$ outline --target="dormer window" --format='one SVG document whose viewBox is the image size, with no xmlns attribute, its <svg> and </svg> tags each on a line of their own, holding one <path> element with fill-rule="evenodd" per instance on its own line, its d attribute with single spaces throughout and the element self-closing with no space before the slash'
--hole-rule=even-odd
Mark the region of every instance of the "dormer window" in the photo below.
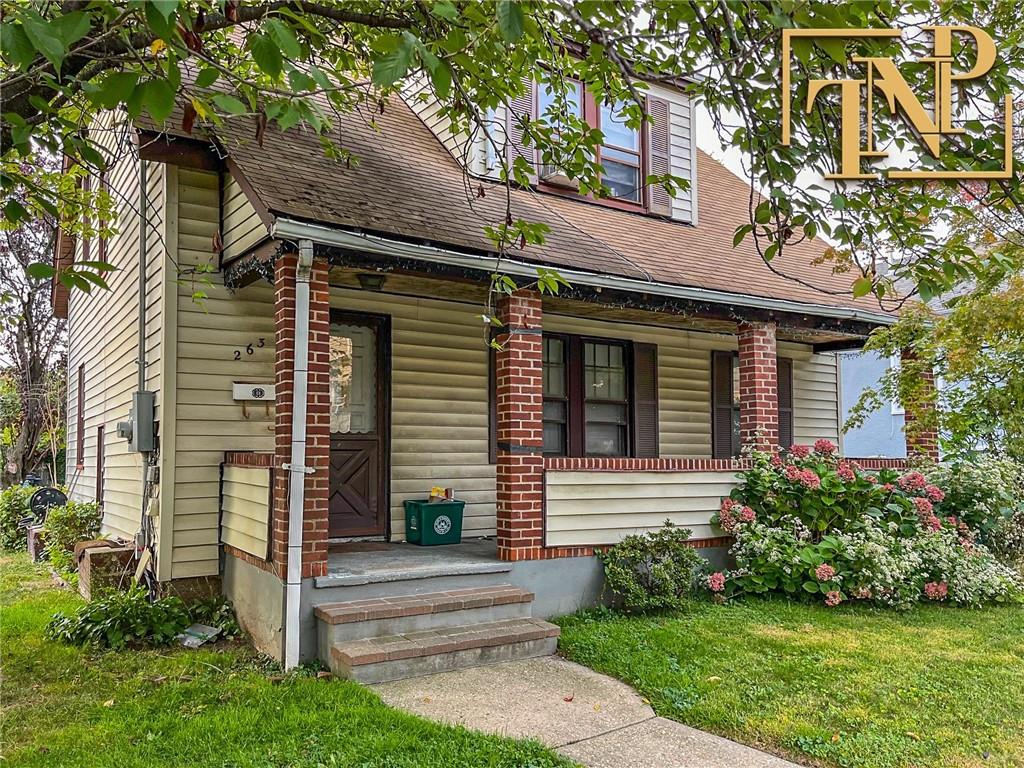
<svg viewBox="0 0 1024 768">
<path fill-rule="evenodd" d="M 670 111 L 668 101 L 648 94 L 645 107 L 649 118 L 642 129 L 630 127 L 624 114 L 625 103 L 600 104 L 578 81 L 566 81 L 566 94 L 561 98 L 549 84 L 531 84 L 526 93 L 514 100 L 508 113 L 506 149 L 510 163 L 520 156 L 535 168 L 534 180 L 540 188 L 563 194 L 578 194 L 579 180 L 572 179 L 560 165 L 556 149 L 542 159 L 536 148 L 525 143 L 523 125 L 530 120 L 542 119 L 558 134 L 559 125 L 571 117 L 602 133 L 603 141 L 597 150 L 602 181 L 608 192 L 602 197 L 588 193 L 587 198 L 611 207 L 666 216 L 673 216 L 673 205 L 669 193 L 660 185 L 646 185 L 648 175 L 667 175 L 673 170 L 670 155 Z M 570 156 L 574 148 L 568 147 L 566 157 Z"/>
<path fill-rule="evenodd" d="M 612 197 L 642 204 L 642 155 L 640 135 L 639 131 L 626 125 L 626 118 L 622 115 L 623 103 L 611 105 L 601 105 L 599 113 L 600 121 L 598 126 L 604 135 L 604 143 L 600 149 L 600 160 L 603 168 L 602 181 L 610 189 Z"/>
</svg>

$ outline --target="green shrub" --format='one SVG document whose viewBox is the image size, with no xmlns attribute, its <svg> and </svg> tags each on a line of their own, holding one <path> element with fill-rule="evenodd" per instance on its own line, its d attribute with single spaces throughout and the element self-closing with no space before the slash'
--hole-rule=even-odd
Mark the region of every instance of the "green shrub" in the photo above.
<svg viewBox="0 0 1024 768">
<path fill-rule="evenodd" d="M 638 611 L 678 608 L 692 592 L 704 567 L 704 559 L 687 543 L 692 531 L 676 527 L 667 520 L 663 528 L 654 532 L 627 536 L 619 543 L 597 554 L 604 568 L 607 587 L 620 599 L 627 610 Z"/>
<path fill-rule="evenodd" d="M 65 505 L 51 509 L 48 513 L 41 532 L 41 537 L 44 544 L 44 551 L 53 568 L 62 574 L 69 575 L 78 570 L 72 554 L 76 543 L 96 538 L 100 532 L 102 516 L 98 504 L 91 502 L 68 501 Z"/>
<path fill-rule="evenodd" d="M 868 473 L 836 456 L 834 444 L 820 439 L 813 448 L 797 445 L 783 455 L 754 452 L 750 469 L 741 473 L 741 484 L 723 503 L 713 521 L 736 539 L 730 551 L 735 560 L 735 569 L 709 575 L 706 585 L 719 598 L 747 593 L 778 593 L 822 601 L 830 607 L 851 599 L 903 608 L 923 599 L 969 605 L 1020 600 L 1024 586 L 1016 573 L 998 561 L 980 540 L 981 534 L 956 513 L 953 493 L 929 481 L 921 471 Z"/>
<path fill-rule="evenodd" d="M 111 591 L 80 607 L 71 615 L 57 614 L 48 624 L 46 633 L 49 638 L 75 645 L 92 645 L 117 649 L 130 645 L 167 645 L 192 622 L 183 600 L 176 597 L 167 597 L 151 602 L 145 589 L 135 585 L 129 591 Z"/>
<path fill-rule="evenodd" d="M 1007 520 L 1024 511 L 1024 465 L 1011 459 L 984 455 L 969 461 L 963 460 L 936 466 L 927 472 L 928 480 L 948 490 L 942 506 L 944 513 L 955 515 L 975 531 L 982 543 L 989 544 L 990 534 Z M 1017 553 L 1024 557 L 1024 549 Z"/>
<path fill-rule="evenodd" d="M 26 529 L 18 527 L 18 520 L 30 515 L 29 500 L 36 488 L 30 488 L 19 486 L 12 486 L 0 492 L 0 548 L 8 550 L 24 549 L 26 545 Z"/>
<path fill-rule="evenodd" d="M 134 584 L 128 591 L 108 591 L 69 614 L 56 614 L 47 626 L 47 636 L 58 641 L 76 645 L 91 645 L 107 648 L 121 648 L 131 645 L 166 645 L 191 624 L 200 623 L 219 628 L 223 639 L 239 637 L 241 632 L 230 602 L 220 595 L 195 602 L 189 607 L 177 596 L 167 596 L 151 602 L 146 589 Z"/>
</svg>

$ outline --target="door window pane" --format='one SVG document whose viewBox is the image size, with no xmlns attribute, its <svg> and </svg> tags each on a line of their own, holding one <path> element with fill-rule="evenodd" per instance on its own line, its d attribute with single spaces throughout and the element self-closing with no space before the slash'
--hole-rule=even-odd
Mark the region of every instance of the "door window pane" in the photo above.
<svg viewBox="0 0 1024 768">
<path fill-rule="evenodd" d="M 373 433 L 376 429 L 376 392 L 377 386 L 376 363 L 376 342 L 375 333 L 372 327 L 333 323 L 331 327 L 330 348 L 330 429 L 332 433 Z"/>
</svg>

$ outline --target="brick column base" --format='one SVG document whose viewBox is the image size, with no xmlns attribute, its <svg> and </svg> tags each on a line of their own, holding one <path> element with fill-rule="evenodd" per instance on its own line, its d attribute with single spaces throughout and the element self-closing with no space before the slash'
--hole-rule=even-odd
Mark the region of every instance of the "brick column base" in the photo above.
<svg viewBox="0 0 1024 768">
<path fill-rule="evenodd" d="M 327 571 L 329 444 L 329 293 L 326 264 L 314 262 L 310 279 L 310 305 L 308 373 L 305 466 L 314 468 L 314 473 L 305 475 L 302 578 L 325 575 Z M 283 579 L 287 572 L 289 472 L 283 466 L 291 461 L 295 336 L 295 285 L 298 256 L 289 254 L 280 257 L 275 265 L 274 298 L 276 348 L 275 374 L 276 394 L 273 515 L 271 555 L 275 573 Z"/>
<path fill-rule="evenodd" d="M 774 450 L 779 439 L 777 367 L 776 325 L 772 323 L 754 323 L 742 322 L 738 332 L 740 404 L 740 440 L 743 447 L 754 446 L 761 450 Z"/>
<path fill-rule="evenodd" d="M 499 560 L 537 559 L 542 556 L 543 534 L 543 471 L 542 307 L 540 294 L 530 290 L 520 290 L 500 300 L 498 310 L 503 325 L 497 339 L 501 347 L 496 356 L 497 414 L 497 548 Z"/>
</svg>

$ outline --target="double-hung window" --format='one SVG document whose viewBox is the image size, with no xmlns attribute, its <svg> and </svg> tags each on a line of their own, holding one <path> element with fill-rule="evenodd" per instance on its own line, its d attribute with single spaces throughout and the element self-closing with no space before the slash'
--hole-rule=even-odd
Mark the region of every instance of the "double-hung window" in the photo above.
<svg viewBox="0 0 1024 768">
<path fill-rule="evenodd" d="M 602 180 L 609 189 L 613 198 L 641 204 L 643 202 L 642 189 L 642 152 L 640 132 L 626 124 L 626 118 L 622 115 L 623 103 L 608 105 L 603 103 L 599 110 L 599 127 L 605 140 L 600 149 L 600 161 L 603 169 Z"/>
</svg>

